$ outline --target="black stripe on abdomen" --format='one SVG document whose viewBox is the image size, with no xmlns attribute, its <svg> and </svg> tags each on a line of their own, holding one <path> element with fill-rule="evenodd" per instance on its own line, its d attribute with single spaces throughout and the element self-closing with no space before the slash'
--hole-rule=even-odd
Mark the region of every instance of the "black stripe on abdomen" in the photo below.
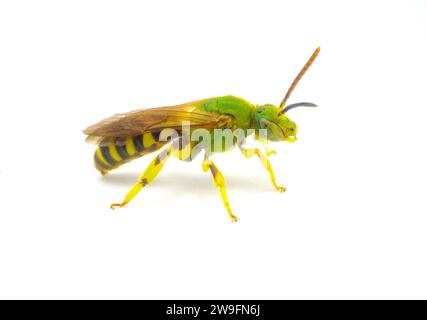
<svg viewBox="0 0 427 320">
<path fill-rule="evenodd" d="M 102 146 L 101 148 L 100 146 L 101 152 L 104 158 L 111 166 L 115 166 L 118 162 L 112 158 L 111 153 L 110 155 L 109 147 L 107 146 Z"/>
<path fill-rule="evenodd" d="M 103 170 L 109 170 L 110 168 L 110 166 L 109 166 L 103 162 L 101 161 L 103 160 L 99 159 L 98 154 L 96 151 L 94 155 L 93 156 L 94 161 L 95 159 L 96 167 Z"/>
<path fill-rule="evenodd" d="M 95 151 L 94 157 L 95 165 L 98 170 L 103 171 L 101 172 L 107 171 L 111 169 L 112 168 L 99 159 L 98 155 Z"/>
<path fill-rule="evenodd" d="M 130 156 L 128 152 L 127 153 L 126 145 L 117 145 L 115 146 L 118 153 L 123 160 L 125 160 L 129 158 Z"/>
<path fill-rule="evenodd" d="M 142 152 L 144 149 L 142 138 L 142 135 L 137 135 L 139 136 L 135 136 L 132 138 L 133 142 L 134 145 L 136 150 L 138 151 L 136 152 Z"/>
<path fill-rule="evenodd" d="M 159 131 L 155 131 L 157 132 L 152 132 L 153 139 L 157 142 L 159 142 L 160 134 L 161 132 Z"/>
</svg>

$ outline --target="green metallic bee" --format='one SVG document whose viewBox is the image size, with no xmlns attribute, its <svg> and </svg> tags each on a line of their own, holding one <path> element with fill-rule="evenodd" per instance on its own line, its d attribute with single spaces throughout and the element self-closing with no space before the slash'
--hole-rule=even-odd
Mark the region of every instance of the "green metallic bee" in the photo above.
<svg viewBox="0 0 427 320">
<path fill-rule="evenodd" d="M 286 105 L 288 99 L 299 81 L 318 55 L 321 48 L 317 48 L 295 79 L 278 107 L 272 104 L 254 105 L 240 98 L 229 96 L 209 98 L 175 106 L 154 108 L 132 111 L 128 113 L 115 115 L 87 128 L 84 132 L 89 137 L 85 140 L 98 145 L 94 158 L 95 167 L 104 175 L 110 171 L 132 160 L 165 147 L 153 160 L 121 203 L 112 203 L 111 208 L 122 207 L 128 204 L 142 188 L 151 183 L 158 174 L 171 154 L 181 160 L 190 161 L 194 159 L 200 151 L 205 151 L 205 156 L 202 167 L 205 172 L 210 170 L 215 184 L 219 189 L 224 205 L 233 222 L 239 220 L 231 211 L 226 192 L 225 180 L 219 169 L 208 157 L 213 153 L 226 151 L 233 147 L 237 146 L 246 158 L 256 155 L 270 175 L 271 180 L 275 188 L 282 193 L 287 189 L 278 185 L 272 168 L 267 157 L 275 151 L 267 151 L 265 156 L 259 149 L 248 149 L 244 147 L 245 137 L 253 134 L 255 139 L 259 140 L 261 131 L 265 133 L 268 141 L 281 141 L 296 142 L 297 125 L 287 117 L 286 112 L 297 107 L 316 107 L 316 104 L 304 102 Z M 244 138 L 233 139 L 230 145 L 216 144 L 214 148 L 208 148 L 198 140 L 193 140 L 184 139 L 183 123 L 189 123 L 189 131 L 192 136 L 198 130 L 203 130 L 209 134 L 213 140 L 218 136 L 217 129 L 240 130 L 245 133 Z M 167 134 L 169 139 L 164 138 L 165 132 L 172 130 L 176 135 Z"/>
</svg>

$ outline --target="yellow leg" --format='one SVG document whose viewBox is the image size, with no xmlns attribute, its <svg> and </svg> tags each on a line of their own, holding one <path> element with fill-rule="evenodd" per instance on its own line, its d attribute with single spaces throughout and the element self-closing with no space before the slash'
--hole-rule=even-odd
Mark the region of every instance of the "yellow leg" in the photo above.
<svg viewBox="0 0 427 320">
<path fill-rule="evenodd" d="M 267 149 L 265 150 L 266 152 L 267 157 L 270 157 L 271 155 L 275 155 L 277 154 L 275 150 L 272 149 L 272 150 Z"/>
<path fill-rule="evenodd" d="M 270 163 L 270 162 L 264 154 L 260 152 L 260 150 L 256 148 L 250 149 L 245 149 L 241 146 L 240 145 L 240 149 L 243 154 L 246 158 L 251 158 L 255 154 L 256 154 L 267 171 L 269 172 L 271 181 L 276 189 L 280 192 L 282 192 L 286 191 L 286 188 L 281 186 L 277 185 L 275 177 L 274 172 Z M 276 153 L 272 149 L 269 153 L 269 156 L 272 152 Z"/>
<path fill-rule="evenodd" d="M 235 216 L 234 216 L 231 210 L 228 200 L 226 192 L 225 184 L 225 180 L 222 174 L 213 162 L 209 160 L 208 160 L 207 156 L 203 162 L 202 167 L 204 172 L 206 172 L 209 168 L 211 172 L 215 186 L 219 188 L 223 203 L 229 215 L 232 220 L 232 222 L 235 222 L 239 219 Z"/>
<path fill-rule="evenodd" d="M 113 209 L 116 207 L 122 207 L 126 205 L 138 194 L 141 189 L 153 181 L 160 171 L 171 154 L 172 147 L 168 147 L 168 148 L 159 153 L 155 158 L 150 164 L 145 171 L 139 178 L 137 183 L 133 186 L 126 196 L 124 200 L 120 203 L 114 203 L 109 206 Z"/>
</svg>

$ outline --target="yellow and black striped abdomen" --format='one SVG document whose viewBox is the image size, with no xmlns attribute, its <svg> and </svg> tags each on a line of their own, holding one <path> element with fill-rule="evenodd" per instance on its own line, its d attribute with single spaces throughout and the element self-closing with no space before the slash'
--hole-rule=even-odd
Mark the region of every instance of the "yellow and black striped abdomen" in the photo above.
<svg viewBox="0 0 427 320">
<path fill-rule="evenodd" d="M 157 150 L 167 143 L 167 141 L 159 141 L 159 132 L 147 132 L 142 134 L 124 139 L 112 139 L 111 141 L 104 142 L 99 145 L 94 155 L 94 164 L 97 170 L 100 171 L 103 175 L 107 174 L 110 170 L 117 168 L 130 161 Z"/>
</svg>

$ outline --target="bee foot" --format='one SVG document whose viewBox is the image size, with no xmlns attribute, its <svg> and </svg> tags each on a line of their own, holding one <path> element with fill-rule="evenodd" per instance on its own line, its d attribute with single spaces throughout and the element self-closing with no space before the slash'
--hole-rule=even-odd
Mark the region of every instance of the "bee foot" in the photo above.
<svg viewBox="0 0 427 320">
<path fill-rule="evenodd" d="M 233 215 L 231 217 L 232 222 L 236 222 L 240 219 L 239 218 Z"/>
<path fill-rule="evenodd" d="M 124 203 L 114 203 L 110 205 L 110 208 L 114 210 L 115 209 L 118 207 L 120 208 L 124 207 L 127 203 L 123 202 Z"/>
<path fill-rule="evenodd" d="M 268 158 L 269 157 L 272 155 L 276 155 L 278 153 L 274 150 L 266 150 L 266 154 Z"/>
</svg>

